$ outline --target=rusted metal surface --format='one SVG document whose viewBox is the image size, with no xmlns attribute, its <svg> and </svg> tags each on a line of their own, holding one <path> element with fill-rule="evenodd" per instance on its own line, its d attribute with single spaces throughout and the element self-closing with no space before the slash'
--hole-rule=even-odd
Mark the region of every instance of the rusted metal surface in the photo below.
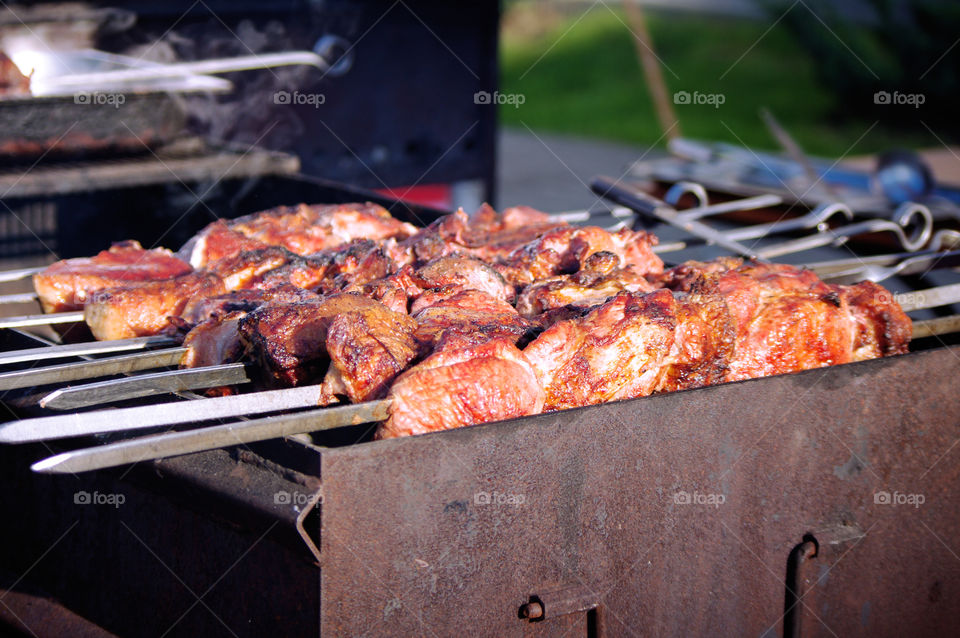
<svg viewBox="0 0 960 638">
<path fill-rule="evenodd" d="M 788 557 L 806 533 L 817 537 L 820 553 L 805 569 L 816 569 L 797 601 L 804 636 L 857 635 L 946 635 L 960 612 L 960 509 L 960 461 L 951 447 L 960 436 L 959 348 L 943 348 L 904 356 L 636 400 L 429 435 L 328 450 L 323 453 L 322 574 L 321 627 L 326 635 L 447 635 L 466 627 L 481 636 L 528 636 L 534 624 L 520 612 L 540 595 L 574 586 L 594 594 L 596 609 L 564 615 L 585 632 L 592 631 L 587 613 L 603 617 L 602 635 L 779 635 L 783 630 Z M 563 635 L 569 626 L 547 629 L 549 605 L 540 600 L 544 619 L 536 635 Z"/>
</svg>

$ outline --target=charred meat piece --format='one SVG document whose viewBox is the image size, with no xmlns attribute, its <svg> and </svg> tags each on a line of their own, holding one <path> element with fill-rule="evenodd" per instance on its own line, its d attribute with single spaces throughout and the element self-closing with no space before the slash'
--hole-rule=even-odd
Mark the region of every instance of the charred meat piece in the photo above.
<svg viewBox="0 0 960 638">
<path fill-rule="evenodd" d="M 747 262 L 735 268 L 705 277 L 702 289 L 714 289 L 727 302 L 736 330 L 736 348 L 725 380 L 732 381 L 815 368 L 905 351 L 911 334 L 911 322 L 883 288 L 875 284 L 860 284 L 850 287 L 830 286 L 819 280 L 814 273 L 788 265 Z"/>
<path fill-rule="evenodd" d="M 485 422 L 514 418 L 539 413 L 543 406 L 543 391 L 531 366 L 522 352 L 508 339 L 494 339 L 478 343 L 453 336 L 444 339 L 433 354 L 398 377 L 389 391 L 391 402 L 389 419 L 378 428 L 377 438 L 392 438 L 462 427 Z"/>
<path fill-rule="evenodd" d="M 533 318 L 545 312 L 571 305 L 581 307 L 589 307 L 601 304 L 609 298 L 621 292 L 651 292 L 655 288 L 631 266 L 622 268 L 618 267 L 620 259 L 612 253 L 602 251 L 593 254 L 586 259 L 582 269 L 571 275 L 561 275 L 537 281 L 524 288 L 517 300 L 517 310 L 523 316 Z"/>
<path fill-rule="evenodd" d="M 168 317 L 180 315 L 190 299 L 196 296 L 212 296 L 226 292 L 222 278 L 210 273 L 194 272 L 171 279 L 142 283 L 132 286 L 109 288 L 99 292 L 84 308 L 84 319 L 97 340 L 113 340 L 158 334 L 168 326 Z"/>
<path fill-rule="evenodd" d="M 869 281 L 865 281 L 851 286 L 836 286 L 840 299 L 850 310 L 855 325 L 852 360 L 858 361 L 899 354 L 907 354 L 912 336 L 912 323 L 889 291 L 877 284 Z"/>
<path fill-rule="evenodd" d="M 212 263 L 207 271 L 197 271 L 169 279 L 104 289 L 86 306 L 84 318 L 97 340 L 118 339 L 157 334 L 167 328 L 171 317 L 179 317 L 190 303 L 248 286 L 262 274 L 284 263 L 294 255 L 280 247 L 268 247 L 260 250 L 244 253 Z"/>
<path fill-rule="evenodd" d="M 607 252 L 618 256 L 621 266 L 631 266 L 641 275 L 654 274 L 663 271 L 663 262 L 651 250 L 657 242 L 656 237 L 643 231 L 633 231 L 625 228 L 614 233 L 592 226 L 580 227 L 568 226 L 554 229 L 544 234 L 533 241 L 517 249 L 499 263 L 498 269 L 507 281 L 519 287 L 557 275 L 574 273 L 582 269 L 587 259 L 596 252 Z"/>
<path fill-rule="evenodd" d="M 674 390 L 704 385 L 721 380 L 733 343 L 732 325 L 722 300 L 715 297 L 676 297 L 669 291 L 663 289 L 647 294 L 622 293 L 581 318 L 558 322 L 546 330 L 524 350 L 545 391 L 545 409 L 561 409 L 644 396 L 663 390 Z"/>
<path fill-rule="evenodd" d="M 253 287 L 262 288 L 271 288 L 285 284 L 291 284 L 301 288 L 316 289 L 322 292 L 337 292 L 353 285 L 359 286 L 370 281 L 385 277 L 395 270 L 395 264 L 381 245 L 377 242 L 370 240 L 354 240 L 336 249 L 324 251 L 308 257 L 300 257 L 292 260 L 285 265 L 264 275 Z"/>
<path fill-rule="evenodd" d="M 511 305 L 482 291 L 468 289 L 460 292 L 429 307 L 423 309 L 413 315 L 417 323 L 416 340 L 428 351 L 445 338 L 453 335 L 483 341 L 504 337 L 509 339 L 514 343 L 531 338 L 537 329 L 533 323 L 521 317 Z"/>
<path fill-rule="evenodd" d="M 284 248 L 275 246 L 268 246 L 254 251 L 248 251 L 208 264 L 207 271 L 218 276 L 223 279 L 224 287 L 227 291 L 231 291 L 249 288 L 267 274 L 293 261 L 301 259 Z"/>
<path fill-rule="evenodd" d="M 239 330 L 239 320 L 248 313 L 241 311 L 234 311 L 202 322 L 187 333 L 182 345 L 188 349 L 181 360 L 180 367 L 191 368 L 223 364 L 240 360 L 245 351 L 245 346 L 240 337 Z"/>
<path fill-rule="evenodd" d="M 720 257 L 708 262 L 688 261 L 648 277 L 652 284 L 658 287 L 664 287 L 676 291 L 689 292 L 696 285 L 709 279 L 711 275 L 719 275 L 743 265 L 744 259 L 734 257 Z"/>
<path fill-rule="evenodd" d="M 322 380 L 331 360 L 345 382 L 344 386 L 361 394 L 386 385 L 416 354 L 413 339 L 415 323 L 409 316 L 391 311 L 378 302 L 351 293 L 342 293 L 326 297 L 321 302 L 269 305 L 248 314 L 240 320 L 240 331 L 254 358 L 268 374 L 272 383 L 289 386 Z M 328 333 L 333 322 L 340 315 L 352 315 L 358 326 L 351 329 L 341 326 L 336 333 L 337 338 L 355 339 L 354 343 L 332 344 L 333 352 L 328 351 Z M 374 356 L 375 347 L 374 340 L 383 348 Z M 364 330 L 368 331 L 363 339 L 357 335 Z M 399 342 L 410 346 L 402 348 L 395 347 Z M 362 356 L 371 356 L 365 363 Z"/>
<path fill-rule="evenodd" d="M 326 395 L 345 395 L 353 402 L 360 402 L 384 397 L 396 376 L 402 372 L 418 353 L 417 345 L 413 337 L 414 322 L 405 314 L 396 313 L 382 306 L 360 311 L 338 314 L 332 319 L 327 333 L 326 346 L 331 363 L 324 384 Z"/>
<path fill-rule="evenodd" d="M 508 209 L 502 216 L 488 207 L 484 207 L 472 218 L 461 210 L 438 219 L 412 237 L 399 243 L 396 251 L 404 253 L 405 257 L 397 260 L 401 263 L 422 263 L 455 253 L 466 254 L 488 261 L 507 256 L 516 249 L 529 243 L 549 231 L 566 225 L 561 222 L 550 222 L 547 216 L 527 208 Z"/>
<path fill-rule="evenodd" d="M 231 292 L 210 297 L 196 297 L 191 299 L 183 310 L 181 317 L 188 325 L 196 325 L 211 319 L 224 316 L 233 312 L 249 312 L 268 303 L 293 303 L 305 301 L 320 301 L 319 295 L 290 284 L 283 284 L 272 288 L 236 290 Z"/>
<path fill-rule="evenodd" d="M 498 272 L 479 259 L 460 254 L 453 254 L 429 261 L 422 267 L 416 270 L 412 277 L 413 282 L 424 292 L 413 304 L 411 312 L 415 312 L 440 300 L 467 289 L 479 290 L 505 302 L 512 303 L 515 298 L 515 291 Z"/>
<path fill-rule="evenodd" d="M 415 299 L 424 292 L 414 281 L 413 268 L 408 264 L 389 276 L 361 284 L 352 284 L 344 289 L 344 292 L 353 292 L 380 302 L 396 312 L 409 313 L 409 299 Z"/>
<path fill-rule="evenodd" d="M 82 309 L 93 293 L 104 289 L 138 282 L 167 279 L 190 272 L 192 267 L 173 256 L 170 251 L 163 249 L 144 250 L 136 240 L 113 244 L 110 249 L 90 258 L 78 258 L 59 261 L 34 276 L 33 282 L 44 312 L 61 312 Z"/>
<path fill-rule="evenodd" d="M 208 263 L 265 245 L 282 246 L 299 255 L 307 255 L 338 247 L 355 239 L 365 238 L 374 240 L 405 239 L 418 231 L 415 227 L 394 218 L 381 206 L 372 203 L 356 204 L 282 206 L 232 220 L 221 220 L 208 226 L 184 247 L 195 268 L 205 267 Z"/>
</svg>

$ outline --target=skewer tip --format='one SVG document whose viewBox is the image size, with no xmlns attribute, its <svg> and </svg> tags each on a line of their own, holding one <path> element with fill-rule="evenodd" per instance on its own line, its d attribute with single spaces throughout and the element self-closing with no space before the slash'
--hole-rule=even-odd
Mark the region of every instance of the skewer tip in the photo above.
<svg viewBox="0 0 960 638">
<path fill-rule="evenodd" d="M 66 465 L 72 457 L 72 453 L 68 452 L 52 456 L 37 462 L 31 465 L 31 470 L 38 473 L 69 473 L 70 471 Z"/>
</svg>

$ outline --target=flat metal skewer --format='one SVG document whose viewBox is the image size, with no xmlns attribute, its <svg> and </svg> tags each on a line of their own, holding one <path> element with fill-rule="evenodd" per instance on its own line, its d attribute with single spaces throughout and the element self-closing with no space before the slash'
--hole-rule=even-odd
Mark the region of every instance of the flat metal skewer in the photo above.
<svg viewBox="0 0 960 638">
<path fill-rule="evenodd" d="M 0 271 L 0 283 L 10 282 L 25 279 L 46 269 L 49 266 L 42 266 L 38 267 L 34 267 L 11 270 L 4 271 Z"/>
<path fill-rule="evenodd" d="M 47 395 L 40 400 L 40 407 L 57 410 L 71 410 L 136 398 L 228 385 L 241 384 L 249 382 L 245 364 L 239 363 L 229 363 L 220 365 L 132 376 L 126 378 L 85 384 L 59 389 Z"/>
<path fill-rule="evenodd" d="M 33 292 L 27 292 L 25 293 L 17 293 L 4 295 L 0 295 L 0 305 L 23 303 L 27 303 L 35 301 L 38 299 L 38 295 Z"/>
<path fill-rule="evenodd" d="M 89 361 L 34 368 L 12 372 L 0 373 L 0 391 L 66 382 L 138 371 L 178 364 L 188 348 L 173 348 L 167 349 L 100 359 L 94 359 Z"/>
<path fill-rule="evenodd" d="M 149 336 L 110 341 L 98 341 L 75 344 L 57 345 L 4 352 L 0 353 L 0 365 L 44 360 L 68 358 L 96 354 L 141 350 L 156 346 L 163 346 L 178 345 L 178 341 L 170 337 L 164 336 Z"/>
<path fill-rule="evenodd" d="M 22 443 L 114 432 L 130 431 L 161 426 L 168 426 L 306 408 L 317 407 L 322 393 L 321 384 L 300 387 L 220 397 L 197 399 L 186 404 L 181 401 L 153 405 L 80 413 L 74 413 L 12 421 L 0 426 L 0 443 Z"/>
<path fill-rule="evenodd" d="M 74 473 L 93 470 L 265 440 L 287 436 L 385 420 L 389 414 L 390 400 L 381 400 L 340 407 L 326 408 L 180 432 L 163 434 L 62 453 L 35 463 L 31 466 L 36 473 Z"/>
<path fill-rule="evenodd" d="M 84 321 L 84 311 L 53 313 L 0 318 L 0 328 L 16 328 L 69 323 L 79 323 Z"/>
</svg>

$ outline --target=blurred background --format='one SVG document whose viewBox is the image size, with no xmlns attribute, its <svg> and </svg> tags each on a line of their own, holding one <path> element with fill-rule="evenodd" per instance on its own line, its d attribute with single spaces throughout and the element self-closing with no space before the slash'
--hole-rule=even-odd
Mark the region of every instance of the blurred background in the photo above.
<svg viewBox="0 0 960 638">
<path fill-rule="evenodd" d="M 632 155 L 661 152 L 673 136 L 719 141 L 764 150 L 780 150 L 780 145 L 763 122 L 759 110 L 766 107 L 807 153 L 827 158 L 860 158 L 894 148 L 924 149 L 939 180 L 960 181 L 960 160 L 951 148 L 960 132 L 956 116 L 960 68 L 960 3 L 933 0 L 636 0 L 632 2 L 597 2 L 566 0 L 514 0 L 505 3 L 501 25 L 501 92 L 523 96 L 523 104 L 501 104 L 501 198 L 513 201 L 522 194 L 522 178 L 538 179 L 545 185 L 561 159 L 579 176 L 601 164 L 611 169 Z M 586 205 L 574 188 L 562 194 L 532 193 L 533 201 L 549 207 Z M 513 153 L 536 155 L 536 163 L 520 162 L 513 170 Z M 657 115 L 657 89 L 663 92 L 666 114 Z M 644 64 L 645 55 L 659 68 L 653 74 Z M 558 156 L 542 148 L 536 133 Z"/>
</svg>

